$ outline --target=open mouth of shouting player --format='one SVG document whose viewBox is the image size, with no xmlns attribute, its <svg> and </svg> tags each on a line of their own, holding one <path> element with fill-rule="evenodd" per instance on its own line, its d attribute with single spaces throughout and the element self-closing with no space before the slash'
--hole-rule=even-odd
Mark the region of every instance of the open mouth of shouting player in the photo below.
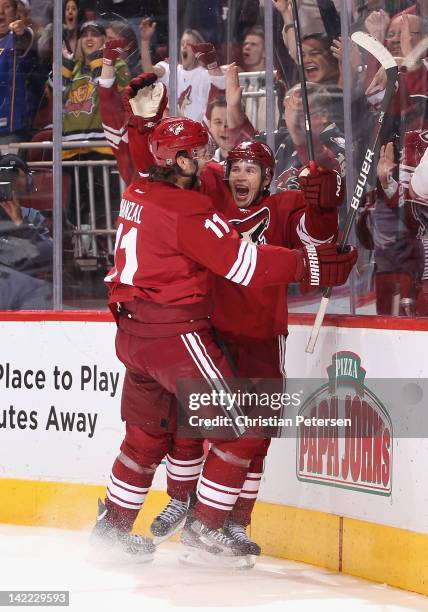
<svg viewBox="0 0 428 612">
<path fill-rule="evenodd" d="M 267 178 L 262 179 L 262 171 L 260 165 L 251 161 L 240 160 L 232 163 L 229 176 L 229 183 L 233 197 L 239 208 L 246 208 L 259 200 L 263 193 L 264 189 L 271 181 Z"/>
</svg>

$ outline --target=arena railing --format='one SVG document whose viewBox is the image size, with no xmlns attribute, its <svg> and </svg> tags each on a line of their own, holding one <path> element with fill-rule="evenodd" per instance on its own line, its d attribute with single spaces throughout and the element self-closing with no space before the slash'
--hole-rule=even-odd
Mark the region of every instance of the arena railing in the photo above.
<svg viewBox="0 0 428 612">
<path fill-rule="evenodd" d="M 63 209 L 67 208 L 67 216 L 75 219 L 74 228 L 72 232 L 73 241 L 75 246 L 75 256 L 80 259 L 89 254 L 96 258 L 99 254 L 99 248 L 96 237 L 105 237 L 108 254 L 113 256 L 114 250 L 114 240 L 115 232 L 112 210 L 119 210 L 119 202 L 112 202 L 111 187 L 112 174 L 109 169 L 118 167 L 115 159 L 89 160 L 62 160 L 62 167 L 73 167 L 73 187 L 70 192 L 74 194 L 73 202 L 67 207 L 63 204 Z M 39 142 L 32 142 L 10 143 L 1 147 L 3 153 L 20 150 L 52 149 L 53 145 L 52 141 L 41 141 Z M 89 223 L 82 223 L 82 217 L 80 204 L 81 198 L 81 178 L 78 168 L 86 168 L 86 175 L 88 188 L 89 210 Z M 100 226 L 98 210 L 95 193 L 94 168 L 102 168 L 103 198 L 104 202 L 103 211 L 103 218 L 105 222 Z M 93 148 L 94 143 L 86 140 L 72 142 L 62 141 L 63 150 L 79 148 Z M 29 161 L 30 168 L 43 171 L 52 168 L 53 164 L 51 160 Z M 126 186 L 117 172 L 117 178 L 119 182 L 119 189 L 115 191 L 122 195 Z M 108 141 L 99 141 L 96 146 L 103 147 L 109 147 Z"/>
</svg>

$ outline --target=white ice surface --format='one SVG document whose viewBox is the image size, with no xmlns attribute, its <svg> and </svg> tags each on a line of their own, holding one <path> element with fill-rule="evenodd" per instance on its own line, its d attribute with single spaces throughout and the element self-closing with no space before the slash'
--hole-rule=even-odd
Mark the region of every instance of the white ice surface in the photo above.
<svg viewBox="0 0 428 612">
<path fill-rule="evenodd" d="M 70 608 L 48 608 L 52 610 L 71 610 L 94 612 L 112 610 L 119 612 L 186 611 L 211 610 L 246 611 L 257 612 L 286 610 L 292 612 L 308 611 L 333 612 L 375 611 L 390 612 L 409 610 L 428 611 L 428 598 L 299 563 L 262 557 L 253 570 L 209 570 L 178 565 L 177 556 L 180 550 L 180 544 L 162 544 L 152 564 L 130 564 L 120 567 L 101 567 L 92 565 L 88 559 L 88 533 L 60 530 L 0 525 L 0 590 L 70 590 Z M 49 609 L 37 606 L 37 610 Z"/>
</svg>

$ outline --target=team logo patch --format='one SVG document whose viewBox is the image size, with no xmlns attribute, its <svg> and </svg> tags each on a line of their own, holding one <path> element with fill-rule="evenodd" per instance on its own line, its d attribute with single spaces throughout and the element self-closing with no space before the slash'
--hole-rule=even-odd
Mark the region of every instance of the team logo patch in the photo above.
<svg viewBox="0 0 428 612">
<path fill-rule="evenodd" d="M 240 235 L 242 239 L 255 244 L 266 244 L 265 234 L 270 224 L 270 212 L 268 208 L 264 207 L 258 211 L 242 219 L 230 219 L 229 222 L 232 223 Z"/>
<path fill-rule="evenodd" d="M 185 116 L 185 112 L 188 106 L 189 107 L 192 103 L 192 85 L 189 85 L 186 89 L 182 91 L 178 99 L 177 104 L 178 107 L 180 111 L 180 116 Z"/>
<path fill-rule="evenodd" d="M 177 136 L 184 130 L 184 124 L 182 123 L 180 123 L 175 126 L 171 127 L 171 131 Z"/>
</svg>

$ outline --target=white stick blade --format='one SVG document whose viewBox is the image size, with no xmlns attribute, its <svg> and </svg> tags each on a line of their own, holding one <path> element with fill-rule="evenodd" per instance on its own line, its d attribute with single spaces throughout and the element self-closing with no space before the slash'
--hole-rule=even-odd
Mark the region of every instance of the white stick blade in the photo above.
<svg viewBox="0 0 428 612">
<path fill-rule="evenodd" d="M 397 66 L 396 61 L 388 50 L 375 38 L 363 31 L 358 31 L 351 34 L 351 39 L 358 45 L 373 55 L 382 65 L 386 70 Z"/>
</svg>

